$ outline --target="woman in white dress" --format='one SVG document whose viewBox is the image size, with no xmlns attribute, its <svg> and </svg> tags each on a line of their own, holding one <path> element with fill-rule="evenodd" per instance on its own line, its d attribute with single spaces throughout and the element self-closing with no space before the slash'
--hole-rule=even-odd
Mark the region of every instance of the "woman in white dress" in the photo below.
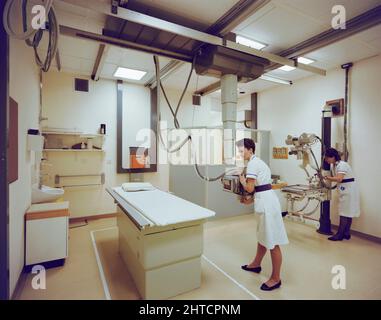
<svg viewBox="0 0 381 320">
<path fill-rule="evenodd" d="M 266 282 L 262 284 L 261 289 L 267 291 L 273 290 L 281 286 L 281 282 L 280 273 L 282 261 L 282 255 L 280 245 L 288 244 L 288 240 L 282 217 L 280 203 L 275 193 L 271 187 L 271 171 L 265 162 L 255 156 L 255 142 L 251 139 L 242 139 L 236 143 L 239 151 L 244 160 L 248 162 L 246 172 L 246 176 L 240 175 L 240 181 L 242 186 L 246 192 L 250 193 L 254 192 L 254 196 L 242 196 L 241 202 L 247 204 L 252 204 L 254 199 L 254 208 L 255 212 L 258 216 L 257 236 L 258 240 L 256 256 L 250 264 L 242 266 L 243 270 L 259 273 L 261 272 L 261 262 L 269 248 L 272 261 L 272 273 L 270 279 Z"/>
<path fill-rule="evenodd" d="M 338 230 L 336 234 L 328 239 L 332 241 L 340 241 L 344 239 L 349 240 L 351 236 L 350 233 L 350 229 L 352 222 L 352 217 L 360 217 L 359 190 L 350 165 L 346 162 L 341 160 L 341 158 L 337 150 L 333 148 L 328 148 L 325 152 L 325 161 L 328 163 L 333 165 L 333 170 L 334 176 L 326 176 L 325 179 L 329 181 L 336 182 L 339 195 L 338 211 L 340 216 L 340 222 Z"/>
</svg>

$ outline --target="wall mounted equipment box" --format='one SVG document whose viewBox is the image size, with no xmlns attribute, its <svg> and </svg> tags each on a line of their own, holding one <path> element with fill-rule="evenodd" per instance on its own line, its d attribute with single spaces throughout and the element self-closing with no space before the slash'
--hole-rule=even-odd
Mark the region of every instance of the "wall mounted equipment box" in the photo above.
<svg viewBox="0 0 381 320">
<path fill-rule="evenodd" d="M 332 110 L 332 116 L 335 117 L 343 116 L 344 114 L 344 100 L 342 97 L 341 99 L 331 100 L 326 102 L 326 105 L 330 106 Z"/>
</svg>

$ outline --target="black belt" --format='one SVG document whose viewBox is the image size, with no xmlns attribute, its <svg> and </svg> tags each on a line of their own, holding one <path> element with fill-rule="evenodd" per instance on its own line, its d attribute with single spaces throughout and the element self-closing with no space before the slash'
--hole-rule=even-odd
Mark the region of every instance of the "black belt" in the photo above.
<svg viewBox="0 0 381 320">
<path fill-rule="evenodd" d="M 255 190 L 256 193 L 261 192 L 267 191 L 272 189 L 272 185 L 270 184 L 267 184 L 263 185 L 257 186 L 256 185 Z"/>
<path fill-rule="evenodd" d="M 342 183 L 353 182 L 356 180 L 354 178 L 350 178 L 348 179 L 344 179 L 340 182 Z"/>
</svg>

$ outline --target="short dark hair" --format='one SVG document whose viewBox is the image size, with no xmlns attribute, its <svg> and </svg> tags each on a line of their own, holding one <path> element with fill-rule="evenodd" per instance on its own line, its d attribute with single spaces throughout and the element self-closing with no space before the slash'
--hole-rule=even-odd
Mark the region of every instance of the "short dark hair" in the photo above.
<svg viewBox="0 0 381 320">
<path fill-rule="evenodd" d="M 252 139 L 246 138 L 245 138 L 236 142 L 236 146 L 239 147 L 243 147 L 249 150 L 252 149 L 254 154 L 255 152 L 255 143 Z"/>
<path fill-rule="evenodd" d="M 332 148 L 327 148 L 325 152 L 325 156 L 328 157 L 334 157 L 336 161 L 340 161 L 341 159 L 341 157 L 339 153 L 336 149 Z"/>
</svg>

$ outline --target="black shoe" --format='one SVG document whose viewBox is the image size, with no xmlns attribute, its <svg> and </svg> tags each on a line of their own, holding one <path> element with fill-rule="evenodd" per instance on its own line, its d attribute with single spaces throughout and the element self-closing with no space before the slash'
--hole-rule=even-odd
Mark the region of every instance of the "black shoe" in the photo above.
<svg viewBox="0 0 381 320">
<path fill-rule="evenodd" d="M 243 269 L 243 270 L 252 272 L 256 273 L 260 273 L 262 269 L 261 269 L 260 265 L 259 267 L 250 268 L 246 265 L 244 265 L 240 267 Z"/>
<path fill-rule="evenodd" d="M 335 241 L 342 241 L 344 238 L 344 236 L 337 233 L 338 234 L 336 234 L 333 236 L 328 238 L 328 240 Z"/>
<path fill-rule="evenodd" d="M 264 291 L 271 291 L 275 289 L 280 288 L 281 284 L 281 281 L 278 282 L 278 283 L 271 287 L 267 286 L 264 282 L 261 286 L 260 289 Z"/>
<path fill-rule="evenodd" d="M 351 239 L 351 235 L 349 233 L 348 235 L 344 235 L 344 239 L 349 240 Z"/>
</svg>

